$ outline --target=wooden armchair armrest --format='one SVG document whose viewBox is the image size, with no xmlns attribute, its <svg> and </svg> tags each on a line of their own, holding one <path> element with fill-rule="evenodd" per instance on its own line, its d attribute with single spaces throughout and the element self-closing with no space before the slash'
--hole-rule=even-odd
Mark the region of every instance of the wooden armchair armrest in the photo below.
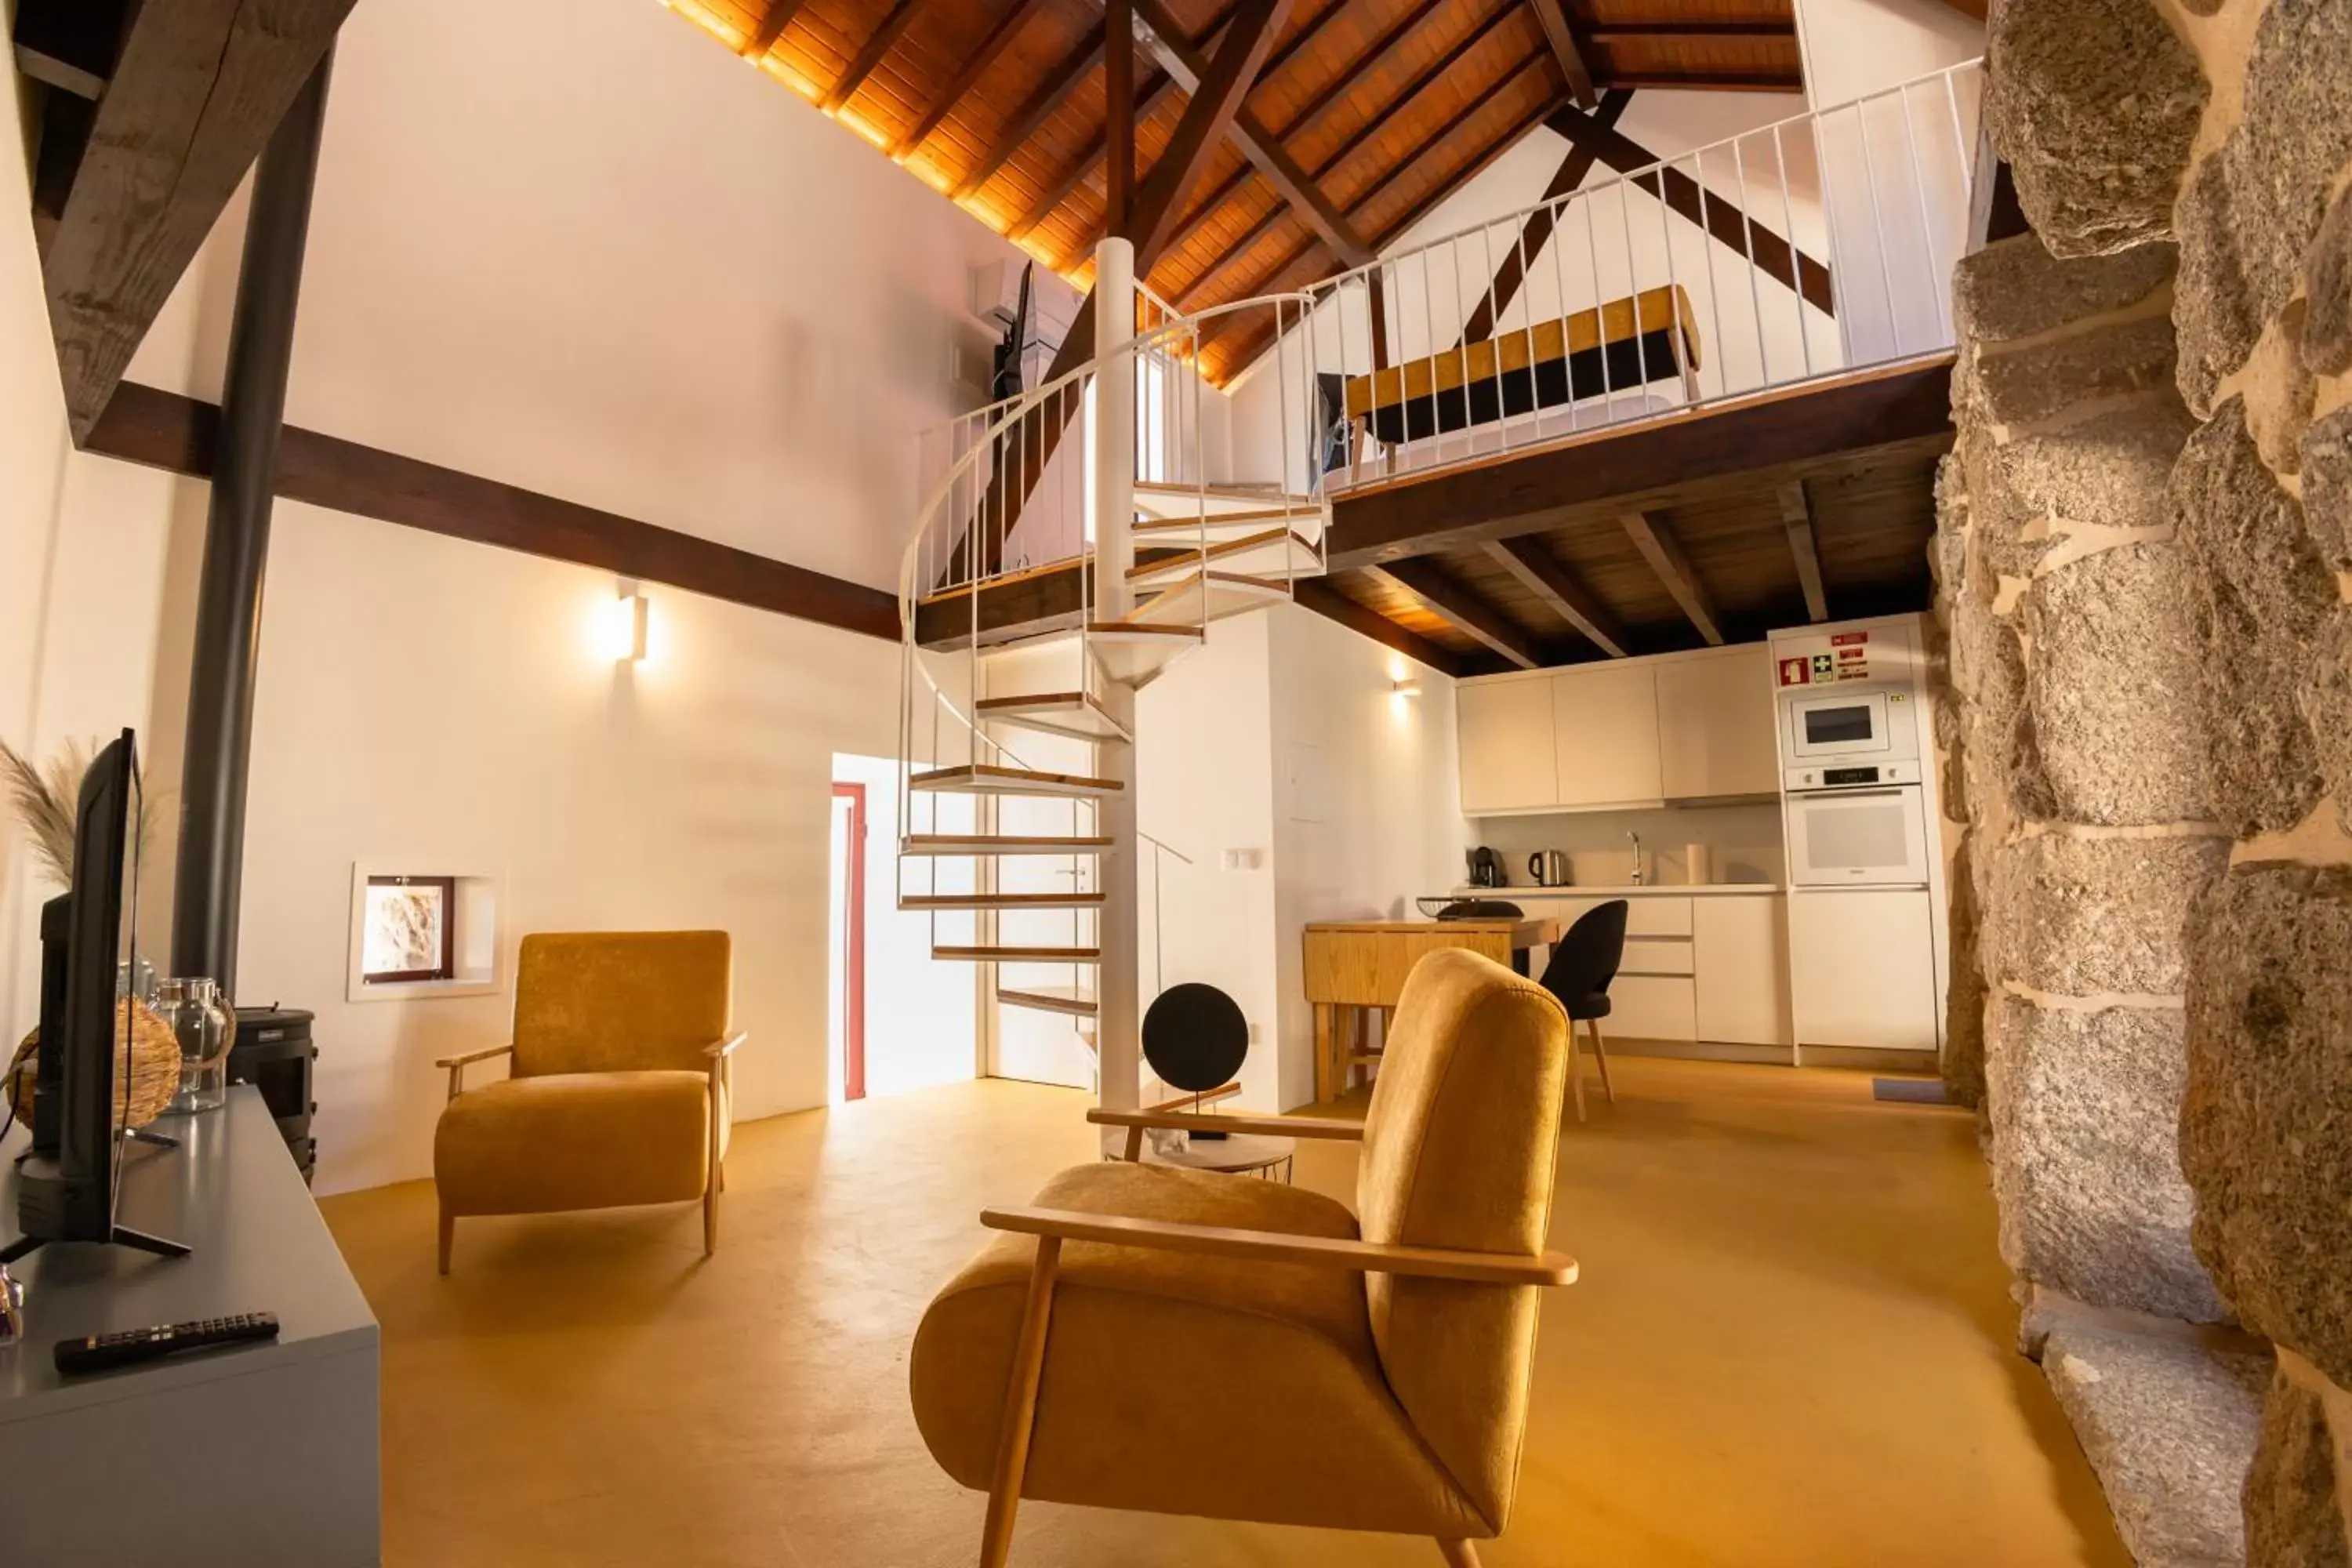
<svg viewBox="0 0 2352 1568">
<path fill-rule="evenodd" d="M 703 1054 L 713 1062 L 714 1066 L 719 1062 L 731 1056 L 748 1039 L 748 1031 L 738 1031 L 727 1038 L 707 1047 Z"/>
<path fill-rule="evenodd" d="M 983 1209 L 981 1221 L 991 1228 L 1064 1240 L 1120 1245 L 1275 1263 L 1305 1264 L 1359 1272 L 1378 1272 L 1502 1285 L 1562 1286 L 1576 1281 L 1580 1268 L 1573 1258 L 1552 1251 L 1532 1256 L 1381 1245 L 1351 1239 L 1303 1236 L 1035 1207 Z"/>
<path fill-rule="evenodd" d="M 448 1072 L 448 1100 L 454 1100 L 462 1090 L 463 1069 L 467 1066 L 509 1054 L 514 1047 L 510 1044 L 481 1048 L 468 1052 L 436 1059 L 434 1066 Z"/>
<path fill-rule="evenodd" d="M 1208 1131 L 1240 1132 L 1310 1139 L 1360 1141 L 1364 1131 L 1362 1122 L 1349 1120 L 1238 1114 L 1205 1115 L 1154 1108 L 1132 1111 L 1096 1109 L 1087 1110 L 1087 1121 L 1097 1125 L 1140 1129 L 1198 1129 Z"/>
</svg>

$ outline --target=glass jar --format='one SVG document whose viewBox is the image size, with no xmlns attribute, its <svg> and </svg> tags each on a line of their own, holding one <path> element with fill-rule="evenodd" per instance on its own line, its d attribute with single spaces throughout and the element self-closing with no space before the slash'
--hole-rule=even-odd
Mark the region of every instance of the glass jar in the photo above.
<svg viewBox="0 0 2352 1568">
<path fill-rule="evenodd" d="M 226 1101 L 227 1058 L 235 1035 L 235 1017 L 215 980 L 191 977 L 163 979 L 158 983 L 154 1010 L 173 1030 L 182 1051 L 181 1084 L 169 1108 L 170 1114 L 187 1114 L 217 1109 Z"/>
</svg>

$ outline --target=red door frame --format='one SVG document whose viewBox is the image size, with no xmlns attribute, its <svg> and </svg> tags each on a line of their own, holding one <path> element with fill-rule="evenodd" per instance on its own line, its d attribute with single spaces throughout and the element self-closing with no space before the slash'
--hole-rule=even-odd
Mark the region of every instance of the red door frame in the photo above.
<svg viewBox="0 0 2352 1568">
<path fill-rule="evenodd" d="M 831 795 L 850 801 L 848 863 L 845 871 L 846 910 L 846 947 L 843 989 L 845 1008 L 843 1082 L 845 1100 L 859 1100 L 866 1096 L 866 973 L 865 957 L 866 807 L 866 787 L 863 784 L 835 782 Z"/>
</svg>

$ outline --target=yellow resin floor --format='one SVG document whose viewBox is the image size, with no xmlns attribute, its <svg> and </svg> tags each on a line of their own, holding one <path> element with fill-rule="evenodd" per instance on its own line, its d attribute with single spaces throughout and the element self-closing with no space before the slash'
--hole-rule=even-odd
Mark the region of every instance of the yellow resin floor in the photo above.
<svg viewBox="0 0 2352 1568">
<path fill-rule="evenodd" d="M 929 1293 L 979 1244 L 982 1205 L 1026 1199 L 1045 1175 L 1092 1152 L 1077 1093 L 993 1080 L 748 1124 L 736 1131 L 719 1256 L 701 1259 L 697 1209 L 461 1223 L 453 1278 L 435 1275 L 433 1192 L 421 1183 L 326 1199 L 326 1216 L 383 1323 L 384 1541 L 391 1568 L 948 1565 L 972 1561 L 984 1502 L 940 1475 L 923 1448 L 906 1400 L 907 1345 Z M 2047 1568 L 2126 1564 L 2097 1490 L 2038 1370 L 2013 1352 L 2014 1321 L 1972 1120 L 1957 1111 L 1874 1104 L 1863 1075 L 1626 1058 L 1616 1064 L 1620 1102 L 1564 1136 L 1553 1243 L 1580 1258 L 1583 1280 L 1548 1298 L 1520 1493 L 1507 1535 L 1481 1548 L 1488 1567 Z M 1015 1568 L 1439 1568 L 1429 1542 L 1024 1505 Z M 1351 1199 L 1354 1155 L 1345 1146 L 1304 1144 L 1297 1179 Z"/>
</svg>

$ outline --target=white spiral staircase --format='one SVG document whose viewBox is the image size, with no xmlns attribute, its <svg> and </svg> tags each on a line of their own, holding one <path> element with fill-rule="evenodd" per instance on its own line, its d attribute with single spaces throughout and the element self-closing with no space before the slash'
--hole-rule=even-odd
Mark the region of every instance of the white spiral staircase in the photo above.
<svg viewBox="0 0 2352 1568">
<path fill-rule="evenodd" d="M 1311 298 L 1277 295 L 1180 318 L 1134 289 L 1126 242 L 1108 239 L 1097 253 L 1097 357 L 1066 374 L 960 420 L 903 562 L 898 904 L 931 916 L 933 957 L 990 966 L 988 991 L 1001 1005 L 1075 1018 L 1105 1105 L 1131 1108 L 1139 1099 L 1135 694 L 1168 665 L 1201 645 L 1212 622 L 1289 598 L 1294 581 L 1323 572 L 1324 505 L 1307 405 L 1313 403 Z M 1272 316 L 1277 331 L 1270 373 L 1285 377 L 1279 470 L 1291 483 L 1212 483 L 1202 469 L 1196 360 L 1205 322 L 1253 310 Z"/>
</svg>

